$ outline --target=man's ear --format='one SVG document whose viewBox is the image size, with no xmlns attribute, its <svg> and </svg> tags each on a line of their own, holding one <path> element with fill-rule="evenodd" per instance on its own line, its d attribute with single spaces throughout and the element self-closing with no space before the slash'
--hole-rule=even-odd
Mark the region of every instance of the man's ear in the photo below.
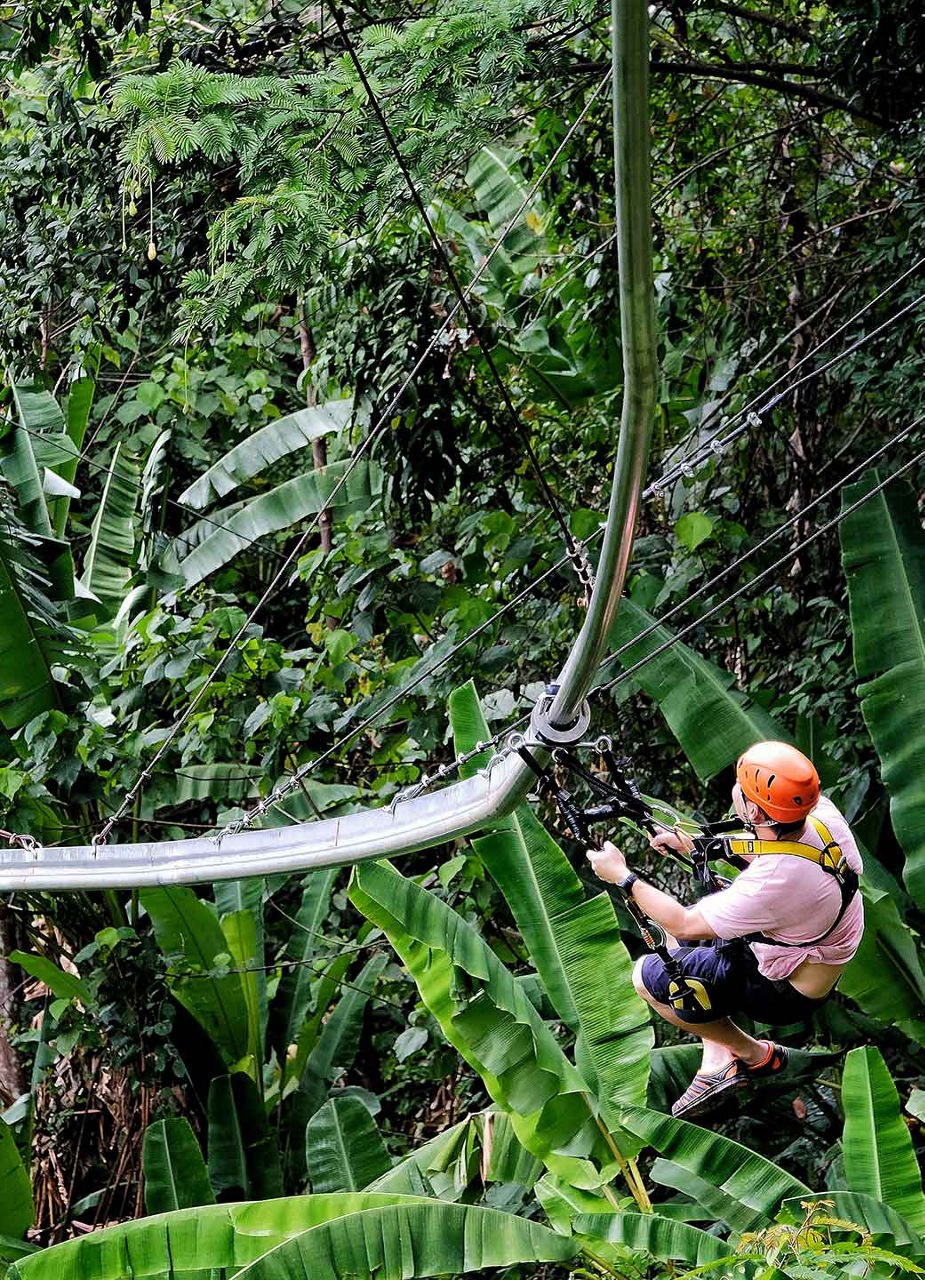
<svg viewBox="0 0 925 1280">
<path fill-rule="evenodd" d="M 755 826 L 764 824 L 770 821 L 769 817 L 765 812 L 758 804 L 751 800 L 746 798 L 746 812 L 750 822 Z"/>
</svg>

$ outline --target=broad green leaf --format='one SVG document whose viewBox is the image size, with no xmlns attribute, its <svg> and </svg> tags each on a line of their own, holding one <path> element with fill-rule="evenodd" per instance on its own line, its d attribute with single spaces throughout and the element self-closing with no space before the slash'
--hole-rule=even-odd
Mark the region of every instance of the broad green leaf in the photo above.
<svg viewBox="0 0 925 1280">
<path fill-rule="evenodd" d="M 213 501 L 223 498 L 241 484 L 285 457 L 309 445 L 312 441 L 332 432 L 338 432 L 349 424 L 353 403 L 349 398 L 302 409 L 269 423 L 239 443 L 213 465 L 180 495 L 179 502 L 188 507 L 204 509 Z"/>
<path fill-rule="evenodd" d="M 260 793 L 260 784 L 266 777 L 266 770 L 257 765 L 227 762 L 214 762 L 207 764 L 185 764 L 173 775 L 169 792 L 157 796 L 157 807 L 169 806 L 174 807 L 184 804 L 191 800 L 215 798 L 229 804 L 258 797 Z"/>
<path fill-rule="evenodd" d="M 925 715 L 925 536 L 921 530 L 915 495 L 907 485 L 894 485 L 876 495 L 844 519 L 840 526 L 842 559 L 848 585 L 856 674 L 875 677 L 858 687 L 862 713 L 881 762 L 881 776 L 889 794 L 892 825 L 906 856 L 904 880 L 918 906 L 925 905 L 925 749 L 920 729 Z M 843 490 L 843 507 L 849 506 L 879 484 L 880 474 L 872 469 L 858 483 Z"/>
<path fill-rule="evenodd" d="M 171 887 L 141 891 L 140 899 L 152 920 L 158 944 L 164 955 L 179 966 L 170 983 L 171 993 L 197 1020 L 234 1065 L 247 1055 L 249 1049 L 247 1006 L 240 976 L 236 973 L 214 974 L 216 957 L 228 954 L 227 943 L 214 912 L 188 888 Z"/>
<path fill-rule="evenodd" d="M 382 1137 L 368 1109 L 358 1097 L 348 1096 L 329 1099 L 311 1119 L 306 1128 L 306 1165 L 313 1192 L 358 1191 L 367 1187 L 390 1169 L 390 1161 Z"/>
<path fill-rule="evenodd" d="M 265 951 L 264 898 L 266 880 L 260 877 L 252 877 L 246 880 L 232 881 L 218 881 L 213 888 L 213 895 L 224 933 L 228 936 L 225 927 L 225 917 L 241 911 L 250 913 L 254 927 L 253 949 L 250 963 L 253 979 L 256 983 L 259 1019 L 259 1035 L 257 1039 L 257 1062 L 262 1062 L 266 1056 L 265 1048 L 268 1017 L 266 956 Z M 242 975 L 242 984 L 250 980 L 252 974 Z"/>
<path fill-rule="evenodd" d="M 595 1187 L 612 1177 L 612 1158 L 596 1120 L 587 1084 L 569 1062 L 520 986 L 474 928 L 433 895 L 381 863 L 355 867 L 350 896 L 359 909 L 385 932 L 416 982 L 424 1002 L 452 1044 L 481 1076 L 492 1099 L 510 1114 L 519 1142 L 551 1169 L 581 1186 Z"/>
<path fill-rule="evenodd" d="M 121 443 L 116 445 L 104 482 L 99 504 L 91 528 L 91 540 L 83 563 L 82 586 L 103 604 L 108 617 L 114 615 L 126 594 L 135 566 L 135 516 L 139 491 L 139 468 L 123 451 Z"/>
<path fill-rule="evenodd" d="M 750 744 L 766 739 L 791 741 L 791 735 L 758 705 L 732 687 L 734 677 L 683 644 L 675 644 L 634 673 L 633 678 L 656 703 L 700 779 L 708 779 L 733 762 Z M 631 599 L 623 599 L 609 642 L 621 650 L 619 661 L 625 668 L 648 656 L 674 634 L 662 625 L 637 643 L 632 640 L 656 620 Z"/>
<path fill-rule="evenodd" d="M 382 473 L 376 464 L 362 461 L 350 471 L 347 481 L 334 497 L 335 490 L 351 463 L 344 461 L 331 464 L 326 470 L 305 472 L 250 500 L 230 515 L 219 509 L 211 515 L 212 529 L 197 546 L 181 559 L 179 567 L 188 587 L 196 585 L 258 540 L 297 524 L 320 511 L 326 502 L 333 498 L 331 510 L 345 512 L 365 512 L 374 505 L 382 486 Z"/>
<path fill-rule="evenodd" d="M 33 1207 L 30 1175 L 21 1158 L 12 1129 L 0 1120 L 0 1233 L 8 1237 L 21 1238 L 33 1223 Z"/>
<path fill-rule="evenodd" d="M 80 459 L 95 391 L 95 380 L 89 376 L 84 376 L 71 383 L 64 413 L 66 435 L 73 449 L 69 456 L 62 457 L 56 466 L 57 473 L 64 482 L 73 484 Z M 49 510 L 55 534 L 59 539 L 65 536 L 70 508 L 70 502 L 66 497 L 49 503 Z"/>
<path fill-rule="evenodd" d="M 62 707 L 59 690 L 52 669 L 60 660 L 63 645 L 55 608 L 44 592 L 48 584 L 33 553 L 31 542 L 16 520 L 0 510 L 0 677 L 0 721 L 9 732 L 20 728 L 42 712 Z M 0 493 L 0 505 L 5 497 Z"/>
<path fill-rule="evenodd" d="M 625 1212 L 620 1214 L 580 1215 L 574 1219 L 573 1228 L 577 1236 L 584 1241 L 592 1254 L 596 1253 L 599 1240 L 622 1245 L 634 1250 L 643 1251 L 662 1261 L 680 1261 L 696 1267 L 733 1255 L 734 1251 L 729 1244 L 713 1235 L 683 1222 L 659 1216 L 657 1212 L 652 1214 Z"/>
<path fill-rule="evenodd" d="M 146 1210 L 149 1215 L 215 1203 L 215 1198 L 198 1142 L 188 1121 L 183 1117 L 171 1117 L 149 1125 L 144 1135 L 143 1164 Z"/>
<path fill-rule="evenodd" d="M 435 1201 L 373 1209 L 334 1220 L 294 1237 L 237 1274 L 237 1280 L 291 1280 L 298 1275 L 320 1280 L 403 1280 L 410 1276 L 469 1275 L 487 1268 L 509 1267 L 519 1263 L 567 1262 L 578 1253 L 578 1243 L 532 1221 L 492 1209 Z"/>
<path fill-rule="evenodd" d="M 826 1191 L 818 1198 L 833 1202 L 831 1208 L 824 1206 L 826 1212 L 845 1221 L 855 1223 L 870 1231 L 876 1242 L 911 1253 L 914 1257 L 921 1257 L 925 1252 L 925 1240 L 894 1210 L 874 1196 L 848 1191 Z M 800 1199 L 783 1201 L 781 1219 L 801 1223 L 806 1215 Z"/>
<path fill-rule="evenodd" d="M 509 226 L 502 247 L 494 255 L 489 269 L 496 284 L 502 284 L 514 276 L 523 276 L 534 270 L 537 256 L 544 253 L 546 246 L 544 231 L 546 216 L 541 197 L 535 193 L 523 209 L 524 202 L 530 194 L 530 188 L 521 170 L 517 153 L 499 144 L 482 147 L 466 171 L 466 182 L 472 188 L 477 204 L 486 213 L 492 234 L 491 243 Z"/>
<path fill-rule="evenodd" d="M 245 908 L 223 916 L 220 926 L 240 982 L 246 1013 L 246 1059 L 252 1064 L 247 1069 L 255 1078 L 263 1067 L 263 1045 L 259 978 L 263 958 L 258 946 L 258 932 L 256 915 L 252 910 Z"/>
<path fill-rule="evenodd" d="M 276 1133 L 269 1129 L 264 1104 L 252 1079 L 241 1071 L 230 1075 L 216 1077 L 211 1083 L 208 1098 L 208 1165 L 210 1180 L 217 1196 L 226 1200 L 236 1200 L 279 1197 L 282 1193 L 282 1176 Z"/>
<path fill-rule="evenodd" d="M 855 1001 L 864 1012 L 890 1025 L 897 1025 L 914 1039 L 921 1040 L 922 1030 L 920 1019 L 925 1005 L 925 973 L 922 968 L 918 938 L 902 920 L 895 901 L 889 894 L 862 883 L 865 918 L 864 934 L 857 952 L 841 976 L 838 990 Z"/>
<path fill-rule="evenodd" d="M 623 1108 L 623 1123 L 671 1162 L 688 1170 L 741 1207 L 741 1216 L 735 1225 L 737 1230 L 755 1230 L 769 1224 L 784 1198 L 809 1195 L 809 1188 L 777 1165 L 734 1141 L 693 1124 L 641 1108 Z"/>
<path fill-rule="evenodd" d="M 172 1280 L 186 1272 L 204 1273 L 225 1270 L 230 1273 L 253 1262 L 289 1238 L 328 1221 L 371 1209 L 401 1205 L 430 1205 L 431 1201 L 397 1194 L 347 1194 L 275 1198 L 259 1203 L 204 1206 L 130 1221 L 84 1235 L 34 1254 L 12 1266 L 5 1280 L 129 1280 Z"/>
<path fill-rule="evenodd" d="M 338 874 L 338 868 L 325 868 L 308 874 L 303 881 L 303 897 L 285 949 L 285 958 L 295 963 L 284 971 L 270 1012 L 269 1041 L 281 1062 L 285 1061 L 289 1047 L 296 1042 L 310 1007 L 312 986 L 319 976 L 311 962 L 320 941 L 318 936 L 329 910 L 331 894 Z"/>
<path fill-rule="evenodd" d="M 506 897 L 537 970 L 561 1018 L 581 1033 L 583 1052 L 591 1065 L 603 1114 L 612 1130 L 619 1126 L 613 1109 L 621 1103 L 639 1104 L 645 1101 L 649 1056 L 654 1042 L 648 1012 L 633 988 L 631 960 L 621 938 L 619 926 L 610 897 L 605 892 L 588 901 L 581 882 L 562 851 L 537 820 L 529 806 L 523 805 L 511 817 L 501 820 L 492 834 L 473 841 L 473 846 Z M 472 682 L 451 693 L 449 705 L 456 752 L 466 752 L 490 736 Z"/>
<path fill-rule="evenodd" d="M 317 1043 L 309 1055 L 304 1075 L 326 1083 L 333 1080 L 337 1069 L 351 1067 L 356 1055 L 366 1007 L 380 976 L 388 961 L 388 957 L 383 951 L 371 956 L 353 982 L 342 988 L 342 995 L 326 1022 Z"/>
<path fill-rule="evenodd" d="M 26 529 L 34 536 L 52 538 L 54 534 L 43 485 L 43 466 L 39 465 L 36 454 L 42 443 L 39 434 L 47 430 L 52 438 L 64 438 L 64 418 L 50 393 L 37 387 L 28 387 L 13 383 L 14 398 L 22 425 L 0 440 L 0 472 L 16 494 L 18 509 Z"/>
<path fill-rule="evenodd" d="M 845 1176 L 849 1190 L 871 1196 L 883 1202 L 898 1213 L 918 1232 L 925 1230 L 925 1196 L 910 1133 L 902 1117 L 898 1094 L 883 1058 L 876 1047 L 868 1045 L 850 1051 L 846 1059 L 842 1085 L 842 1100 L 845 1116 L 843 1141 Z"/>
<path fill-rule="evenodd" d="M 713 522 L 711 518 L 700 512 L 689 512 L 682 515 L 675 525 L 675 532 L 680 542 L 690 550 L 693 551 L 711 536 L 713 529 Z"/>
<path fill-rule="evenodd" d="M 33 977 L 44 983 L 57 998 L 64 999 L 77 999 L 88 1009 L 93 1002 L 89 988 L 79 977 L 64 970 L 47 958 L 36 954 L 15 951 L 10 954 L 9 958 L 13 963 L 17 964 Z"/>
</svg>

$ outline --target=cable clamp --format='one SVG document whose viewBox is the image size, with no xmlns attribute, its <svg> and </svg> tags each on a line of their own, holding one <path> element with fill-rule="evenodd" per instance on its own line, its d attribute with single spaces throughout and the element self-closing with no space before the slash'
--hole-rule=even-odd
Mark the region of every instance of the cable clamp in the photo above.
<svg viewBox="0 0 925 1280">
<path fill-rule="evenodd" d="M 593 591 L 595 582 L 594 573 L 587 552 L 587 547 L 584 541 L 576 540 L 568 554 L 574 571 L 580 582 L 589 594 Z"/>
<path fill-rule="evenodd" d="M 681 473 L 684 478 L 691 479 L 695 478 L 695 469 L 689 462 L 682 462 L 679 464 Z"/>
<path fill-rule="evenodd" d="M 0 838 L 3 838 L 13 848 L 18 848 L 28 852 L 35 852 L 40 846 L 38 840 L 34 837 L 28 834 L 16 833 L 4 830 L 0 830 Z"/>
<path fill-rule="evenodd" d="M 716 457 L 720 458 L 724 455 L 726 446 L 724 441 L 717 439 L 710 440 L 710 448 Z"/>
<path fill-rule="evenodd" d="M 760 427 L 763 425 L 762 420 L 758 413 L 754 411 L 748 413 L 746 420 L 748 426 L 753 427 Z"/>
<path fill-rule="evenodd" d="M 571 723 L 564 725 L 554 725 L 548 716 L 558 690 L 558 685 L 551 685 L 535 705 L 531 717 L 531 728 L 537 740 L 544 745 L 554 747 L 565 747 L 572 746 L 581 741 L 591 722 L 591 710 L 589 702 L 585 699 Z"/>
</svg>

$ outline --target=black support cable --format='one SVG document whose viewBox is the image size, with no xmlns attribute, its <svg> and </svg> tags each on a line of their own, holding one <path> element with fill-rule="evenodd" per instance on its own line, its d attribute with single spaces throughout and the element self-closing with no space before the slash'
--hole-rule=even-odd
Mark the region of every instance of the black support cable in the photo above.
<svg viewBox="0 0 925 1280">
<path fill-rule="evenodd" d="M 809 512 L 840 489 L 912 433 L 925 419 L 925 413 L 901 431 L 889 439 L 866 459 L 854 467 L 838 481 L 809 502 L 792 516 L 778 526 L 752 547 L 728 564 L 701 586 L 626 643 L 603 659 L 599 669 L 606 666 L 664 625 L 697 599 L 709 591 L 735 569 L 758 553 L 788 530 L 802 521 Z"/>
<path fill-rule="evenodd" d="M 508 417 L 523 446 L 550 508 L 562 532 L 570 558 L 578 555 L 578 546 L 537 456 L 530 437 L 514 405 L 507 387 L 501 376 L 484 336 L 482 327 L 460 282 L 446 250 L 435 229 L 389 124 L 346 29 L 342 12 L 336 3 L 331 3 L 331 9 L 340 34 L 372 108 L 412 198 L 471 330 L 477 336 L 482 354 L 500 394 Z M 604 85 L 603 81 L 591 101 Z"/>
<path fill-rule="evenodd" d="M 700 617 L 608 682 L 598 687 L 596 693 L 605 692 L 633 676 L 636 672 L 699 628 L 707 619 L 724 610 L 737 599 L 746 594 L 784 565 L 791 561 L 801 551 L 840 523 L 847 517 L 925 458 L 924 448 L 864 495 L 799 542 L 748 582 L 707 611 Z"/>
</svg>

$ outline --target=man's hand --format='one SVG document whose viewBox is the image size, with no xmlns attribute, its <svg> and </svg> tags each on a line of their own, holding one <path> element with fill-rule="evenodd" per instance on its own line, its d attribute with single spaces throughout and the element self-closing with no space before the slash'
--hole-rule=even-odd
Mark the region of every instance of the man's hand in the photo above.
<svg viewBox="0 0 925 1280">
<path fill-rule="evenodd" d="M 596 876 L 603 881 L 616 884 L 625 880 L 629 873 L 625 858 L 620 849 L 610 841 L 605 841 L 601 849 L 587 849 L 586 855 Z"/>
<path fill-rule="evenodd" d="M 651 847 L 659 851 L 669 850 L 684 855 L 690 855 L 694 847 L 692 838 L 677 828 L 670 830 L 665 830 L 654 836 L 650 837 L 649 842 Z"/>
</svg>

